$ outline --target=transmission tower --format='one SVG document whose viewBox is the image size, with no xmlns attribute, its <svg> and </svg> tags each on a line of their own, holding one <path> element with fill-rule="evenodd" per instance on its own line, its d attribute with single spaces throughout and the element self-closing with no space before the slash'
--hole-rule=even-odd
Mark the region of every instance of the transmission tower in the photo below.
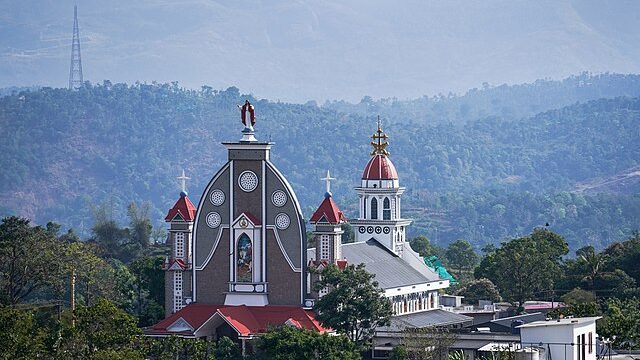
<svg viewBox="0 0 640 360">
<path fill-rule="evenodd" d="M 81 87 L 83 83 L 83 79 L 81 58 L 80 47 L 79 32 L 77 16 L 77 6 L 74 6 L 74 15 L 73 36 L 72 45 L 71 60 L 69 78 L 69 89 L 73 90 L 77 89 Z"/>
</svg>

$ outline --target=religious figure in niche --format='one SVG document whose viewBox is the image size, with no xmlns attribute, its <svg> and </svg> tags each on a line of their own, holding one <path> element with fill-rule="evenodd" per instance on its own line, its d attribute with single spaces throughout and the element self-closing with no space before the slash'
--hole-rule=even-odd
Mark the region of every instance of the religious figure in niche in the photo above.
<svg viewBox="0 0 640 360">
<path fill-rule="evenodd" d="M 238 240 L 237 247 L 237 271 L 236 282 L 252 282 L 252 244 L 250 239 L 247 235 L 243 233 Z"/>
</svg>

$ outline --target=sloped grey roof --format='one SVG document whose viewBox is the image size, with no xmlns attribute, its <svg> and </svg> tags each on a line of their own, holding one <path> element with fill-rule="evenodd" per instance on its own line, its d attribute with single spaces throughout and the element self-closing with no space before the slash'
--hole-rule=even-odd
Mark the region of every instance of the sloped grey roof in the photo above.
<svg viewBox="0 0 640 360">
<path fill-rule="evenodd" d="M 507 317 L 494 320 L 490 321 L 493 323 L 507 327 L 511 326 L 512 321 L 518 320 L 522 320 L 524 324 L 536 321 L 542 321 L 546 319 L 546 315 L 540 312 L 536 312 L 536 313 L 516 315 L 516 316 Z"/>
<path fill-rule="evenodd" d="M 387 249 L 373 238 L 365 242 L 360 242 L 342 245 L 342 254 L 349 264 L 358 264 L 363 263 L 368 272 L 375 274 L 375 279 L 379 284 L 379 288 L 386 289 L 419 284 L 441 280 L 437 274 L 428 268 L 415 254 L 411 249 L 404 249 L 402 258 L 397 256 Z"/>
<path fill-rule="evenodd" d="M 422 328 L 430 326 L 443 326 L 457 324 L 470 324 L 473 320 L 473 318 L 468 316 L 447 311 L 440 309 L 431 310 L 391 317 L 391 325 L 377 328 L 376 331 L 401 331 L 406 328 Z"/>
</svg>

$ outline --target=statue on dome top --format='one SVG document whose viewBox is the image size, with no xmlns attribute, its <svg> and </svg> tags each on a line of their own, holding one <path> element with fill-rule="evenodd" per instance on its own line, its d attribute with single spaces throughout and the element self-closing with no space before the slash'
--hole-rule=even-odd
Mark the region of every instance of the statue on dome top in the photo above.
<svg viewBox="0 0 640 360">
<path fill-rule="evenodd" d="M 242 106 L 238 105 L 239 110 L 240 108 L 241 113 L 241 117 L 243 125 L 248 128 L 252 128 L 255 124 L 256 120 L 255 119 L 255 115 L 254 106 L 247 100 L 246 100 L 244 105 Z M 247 120 L 251 121 L 250 122 L 249 124 Z M 247 116 L 247 112 L 248 114 L 248 119 Z"/>
</svg>

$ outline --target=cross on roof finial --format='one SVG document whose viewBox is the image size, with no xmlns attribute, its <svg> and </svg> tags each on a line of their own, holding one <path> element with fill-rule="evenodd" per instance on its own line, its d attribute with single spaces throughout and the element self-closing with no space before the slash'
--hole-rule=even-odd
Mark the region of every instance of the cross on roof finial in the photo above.
<svg viewBox="0 0 640 360">
<path fill-rule="evenodd" d="M 381 128 L 380 116 L 378 116 L 377 124 L 378 126 L 376 133 L 372 136 L 373 142 L 370 142 L 374 149 L 371 155 L 389 155 L 389 152 L 385 149 L 388 145 L 387 138 L 388 140 L 388 135 L 385 134 Z"/>
<path fill-rule="evenodd" d="M 184 169 L 182 169 L 182 175 L 176 178 L 181 181 L 181 190 L 186 193 L 186 180 L 192 179 L 191 178 L 186 176 L 185 173 Z"/>
<path fill-rule="evenodd" d="M 320 179 L 326 182 L 326 190 L 327 194 L 330 194 L 331 181 L 334 180 L 336 180 L 336 178 L 332 178 L 329 170 L 327 170 L 327 174 L 325 178 L 322 178 Z"/>
</svg>

